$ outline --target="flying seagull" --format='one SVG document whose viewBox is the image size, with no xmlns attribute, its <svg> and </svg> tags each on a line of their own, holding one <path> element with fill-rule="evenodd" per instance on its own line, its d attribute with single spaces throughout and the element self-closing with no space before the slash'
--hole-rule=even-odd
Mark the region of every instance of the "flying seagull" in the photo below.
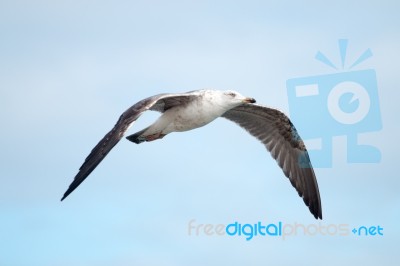
<svg viewBox="0 0 400 266">
<path fill-rule="evenodd" d="M 127 139 L 137 144 L 148 141 L 153 141 L 164 137 L 171 132 L 179 132 L 191 130 L 205 125 L 219 117 L 223 117 L 236 123 L 263 143 L 289 179 L 291 183 L 316 219 L 322 219 L 322 210 L 318 186 L 315 174 L 310 161 L 308 153 L 304 144 L 293 125 L 287 116 L 278 110 L 255 104 L 256 101 L 252 98 L 245 97 L 234 91 L 201 90 L 172 94 L 166 93 L 153 96 L 142 100 L 132 106 L 123 113 L 115 125 L 93 149 L 83 163 L 73 181 L 61 199 L 62 201 L 81 184 L 120 140 L 125 133 L 140 116 L 145 111 L 149 110 L 161 112 L 162 114 L 155 123 L 144 129 L 127 137 Z"/>
</svg>

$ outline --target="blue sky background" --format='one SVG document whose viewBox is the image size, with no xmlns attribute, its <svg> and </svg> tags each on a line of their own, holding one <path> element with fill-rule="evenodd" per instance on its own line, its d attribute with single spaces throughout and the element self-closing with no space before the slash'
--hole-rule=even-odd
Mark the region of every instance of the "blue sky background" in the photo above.
<svg viewBox="0 0 400 266">
<path fill-rule="evenodd" d="M 400 258 L 398 250 L 400 210 L 399 181 L 397 170 L 399 125 L 398 120 L 400 41 L 399 3 L 395 1 L 335 1 L 329 4 L 318 1 L 289 2 L 249 1 L 4 1 L 0 1 L 0 118 L 2 125 L 0 144 L 0 265 L 294 265 L 395 265 Z M 188 221 L 195 219 L 197 223 L 227 224 L 232 222 L 253 223 L 257 221 L 312 224 L 317 223 L 263 146 L 231 122 L 220 119 L 205 127 L 194 131 L 172 134 L 160 141 L 138 145 L 122 140 L 83 184 L 63 202 L 59 200 L 89 152 L 113 125 L 124 110 L 142 98 L 163 92 L 181 92 L 204 88 L 233 89 L 256 99 L 260 103 L 289 113 L 286 82 L 290 78 L 337 73 L 313 58 L 319 49 L 336 63 L 340 62 L 337 44 L 339 38 L 349 38 L 348 59 L 352 62 L 368 47 L 374 55 L 356 69 L 376 69 L 383 128 L 379 132 L 363 133 L 360 139 L 381 149 L 382 159 L 379 164 L 347 164 L 345 156 L 345 137 L 335 137 L 333 168 L 316 169 L 322 200 L 324 219 L 321 224 L 377 225 L 384 227 L 384 236 L 368 237 L 344 236 L 296 236 L 286 239 L 258 237 L 248 242 L 242 237 L 188 236 Z M 130 129 L 131 134 L 151 123 L 159 114 L 148 112 Z"/>
</svg>

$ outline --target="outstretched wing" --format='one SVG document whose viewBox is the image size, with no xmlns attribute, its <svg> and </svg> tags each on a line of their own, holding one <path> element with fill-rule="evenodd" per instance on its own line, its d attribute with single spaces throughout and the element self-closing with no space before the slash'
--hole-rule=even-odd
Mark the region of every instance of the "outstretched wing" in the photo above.
<svg viewBox="0 0 400 266">
<path fill-rule="evenodd" d="M 185 104 L 189 102 L 197 96 L 196 92 L 188 92 L 190 93 L 174 94 L 161 94 L 150 97 L 140 101 L 128 109 L 122 114 L 117 122 L 110 132 L 108 132 L 92 150 L 83 163 L 73 181 L 63 196 L 61 201 L 67 197 L 71 193 L 82 183 L 97 166 L 106 156 L 110 151 L 120 140 L 129 128 L 140 116 L 144 111 L 151 110 L 163 112 L 175 106 Z"/>
<path fill-rule="evenodd" d="M 272 156 L 277 162 L 283 171 L 304 201 L 316 219 L 322 219 L 322 212 L 321 203 L 318 186 L 315 174 L 310 161 L 308 153 L 304 144 L 297 132 L 294 126 L 286 115 L 277 110 L 253 104 L 243 104 L 226 112 L 222 116 L 238 124 L 263 143 Z"/>
</svg>

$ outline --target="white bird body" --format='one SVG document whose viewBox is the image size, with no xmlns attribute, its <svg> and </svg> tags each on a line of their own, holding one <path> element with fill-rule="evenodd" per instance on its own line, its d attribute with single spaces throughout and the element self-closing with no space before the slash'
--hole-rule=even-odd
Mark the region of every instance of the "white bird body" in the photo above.
<svg viewBox="0 0 400 266">
<path fill-rule="evenodd" d="M 202 90 L 197 92 L 198 96 L 197 98 L 188 104 L 180 105 L 171 108 L 164 112 L 158 119 L 158 120 L 143 131 L 139 132 L 140 134 L 138 138 L 139 143 L 143 141 L 150 141 L 161 138 L 170 133 L 175 132 L 181 132 L 191 130 L 206 125 L 222 115 L 222 114 L 231 109 L 246 102 L 254 102 L 252 98 L 247 98 L 235 92 L 223 92 L 217 93 L 213 90 Z M 231 98 L 235 97 L 236 101 L 226 101 L 227 97 Z"/>
</svg>

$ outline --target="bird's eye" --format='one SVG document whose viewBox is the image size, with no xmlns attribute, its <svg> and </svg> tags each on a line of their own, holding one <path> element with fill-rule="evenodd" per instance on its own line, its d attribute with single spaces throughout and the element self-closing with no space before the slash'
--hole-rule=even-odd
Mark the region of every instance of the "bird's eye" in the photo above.
<svg viewBox="0 0 400 266">
<path fill-rule="evenodd" d="M 226 94 L 232 97 L 235 97 L 236 95 L 236 94 L 232 92 L 228 92 L 230 93 L 228 93 Z"/>
</svg>

